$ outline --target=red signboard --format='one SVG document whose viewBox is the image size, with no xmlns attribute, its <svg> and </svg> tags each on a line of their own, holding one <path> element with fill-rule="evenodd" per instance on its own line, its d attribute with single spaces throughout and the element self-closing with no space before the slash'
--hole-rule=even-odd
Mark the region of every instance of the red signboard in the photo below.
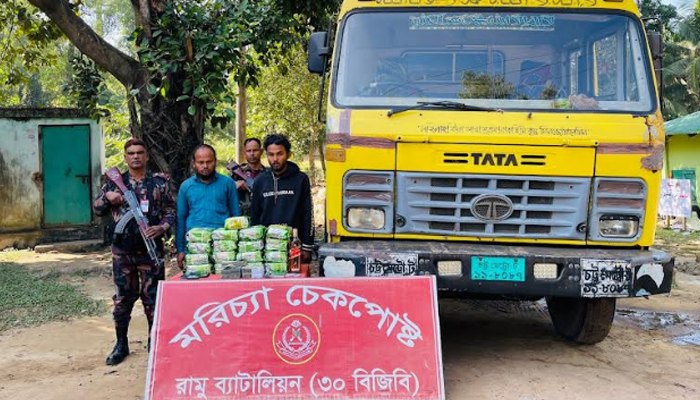
<svg viewBox="0 0 700 400">
<path fill-rule="evenodd" d="M 444 393 L 435 277 L 399 277 L 393 278 L 229 280 L 196 282 L 178 281 L 163 282 L 160 287 L 145 399 L 418 399 L 444 399 Z"/>
</svg>

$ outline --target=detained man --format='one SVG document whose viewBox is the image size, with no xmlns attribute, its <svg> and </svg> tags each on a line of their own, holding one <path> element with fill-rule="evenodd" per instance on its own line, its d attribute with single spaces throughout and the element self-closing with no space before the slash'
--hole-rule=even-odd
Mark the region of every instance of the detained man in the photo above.
<svg viewBox="0 0 700 400">
<path fill-rule="evenodd" d="M 313 245 L 314 231 L 312 219 L 313 211 L 310 181 L 307 175 L 301 171 L 295 163 L 288 161 L 291 154 L 291 144 L 285 136 L 277 134 L 271 134 L 264 139 L 264 147 L 270 168 L 257 178 L 254 185 L 251 212 L 251 224 L 256 225 L 260 224 L 267 226 L 274 224 L 285 224 L 297 229 L 302 243 L 302 262 L 310 262 Z"/>
<path fill-rule="evenodd" d="M 180 188 L 177 204 L 177 222 L 176 245 L 178 253 L 177 260 L 179 268 L 184 269 L 184 261 L 186 253 L 186 232 L 194 228 L 222 228 L 227 218 L 240 215 L 238 196 L 235 182 L 229 177 L 216 172 L 217 159 L 215 149 L 208 145 L 204 144 L 197 147 L 193 154 L 193 164 L 196 174 L 185 181 Z"/>
<path fill-rule="evenodd" d="M 232 177 L 235 181 L 237 186 L 240 205 L 241 214 L 249 216 L 252 200 L 252 189 L 246 182 L 246 177 L 254 180 L 267 170 L 261 161 L 262 155 L 262 144 L 260 140 L 256 138 L 249 138 L 244 141 L 246 163 L 240 166 L 238 171 L 233 170 L 233 167 L 228 168 L 232 170 Z"/>
</svg>

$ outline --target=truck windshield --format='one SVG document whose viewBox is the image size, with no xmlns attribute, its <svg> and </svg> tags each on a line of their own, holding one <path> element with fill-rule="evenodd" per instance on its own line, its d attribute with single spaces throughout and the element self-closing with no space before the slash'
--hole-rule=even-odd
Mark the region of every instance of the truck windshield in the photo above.
<svg viewBox="0 0 700 400">
<path fill-rule="evenodd" d="M 546 12 L 467 12 L 463 10 L 446 12 L 358 12 L 347 17 L 342 29 L 333 96 L 336 104 L 342 107 L 374 107 L 391 108 L 415 105 L 419 102 L 456 101 L 469 105 L 487 108 L 521 110 L 576 110 L 588 112 L 650 112 L 653 108 L 653 89 L 647 57 L 638 22 L 633 18 L 618 14 Z"/>
</svg>

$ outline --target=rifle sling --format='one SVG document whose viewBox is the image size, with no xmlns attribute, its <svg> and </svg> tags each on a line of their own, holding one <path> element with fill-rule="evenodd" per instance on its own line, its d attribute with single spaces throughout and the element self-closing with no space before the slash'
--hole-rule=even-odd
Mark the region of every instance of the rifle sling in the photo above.
<svg viewBox="0 0 700 400">
<path fill-rule="evenodd" d="M 146 182 L 147 193 L 147 197 L 149 204 L 148 212 L 144 214 L 150 226 L 154 225 L 151 217 L 152 215 L 152 208 L 154 205 L 154 200 L 153 191 L 155 184 L 153 177 L 147 173 L 144 178 Z M 141 200 L 140 196 L 134 189 L 131 185 L 130 175 L 128 171 L 125 174 L 125 184 L 128 190 L 132 191 L 136 196 L 137 200 Z"/>
</svg>

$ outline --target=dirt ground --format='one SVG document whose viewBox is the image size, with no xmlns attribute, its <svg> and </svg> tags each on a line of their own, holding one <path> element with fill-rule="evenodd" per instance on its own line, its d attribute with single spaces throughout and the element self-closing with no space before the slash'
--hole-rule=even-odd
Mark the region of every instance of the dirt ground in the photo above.
<svg viewBox="0 0 700 400">
<path fill-rule="evenodd" d="M 448 399 L 512 399 L 516 400 L 555 399 L 700 399 L 700 277 L 679 273 L 673 295 L 620 301 L 614 326 L 608 338 L 598 345 L 583 347 L 564 343 L 554 336 L 544 303 L 483 302 L 446 300 L 440 302 L 446 390 Z M 145 319 L 139 309 L 135 312 L 130 335 L 132 355 L 118 367 L 104 366 L 104 358 L 113 345 L 113 332 L 110 316 L 107 312 L 102 316 L 8 331 L 0 335 L 0 399 L 82 399 L 118 400 L 141 399 L 143 395 L 147 362 Z M 67 255 L 15 252 L 12 261 L 42 272 L 59 272 L 64 280 L 77 285 L 92 298 L 104 299 L 107 311 L 112 290 L 109 274 L 108 254 Z"/>
</svg>

